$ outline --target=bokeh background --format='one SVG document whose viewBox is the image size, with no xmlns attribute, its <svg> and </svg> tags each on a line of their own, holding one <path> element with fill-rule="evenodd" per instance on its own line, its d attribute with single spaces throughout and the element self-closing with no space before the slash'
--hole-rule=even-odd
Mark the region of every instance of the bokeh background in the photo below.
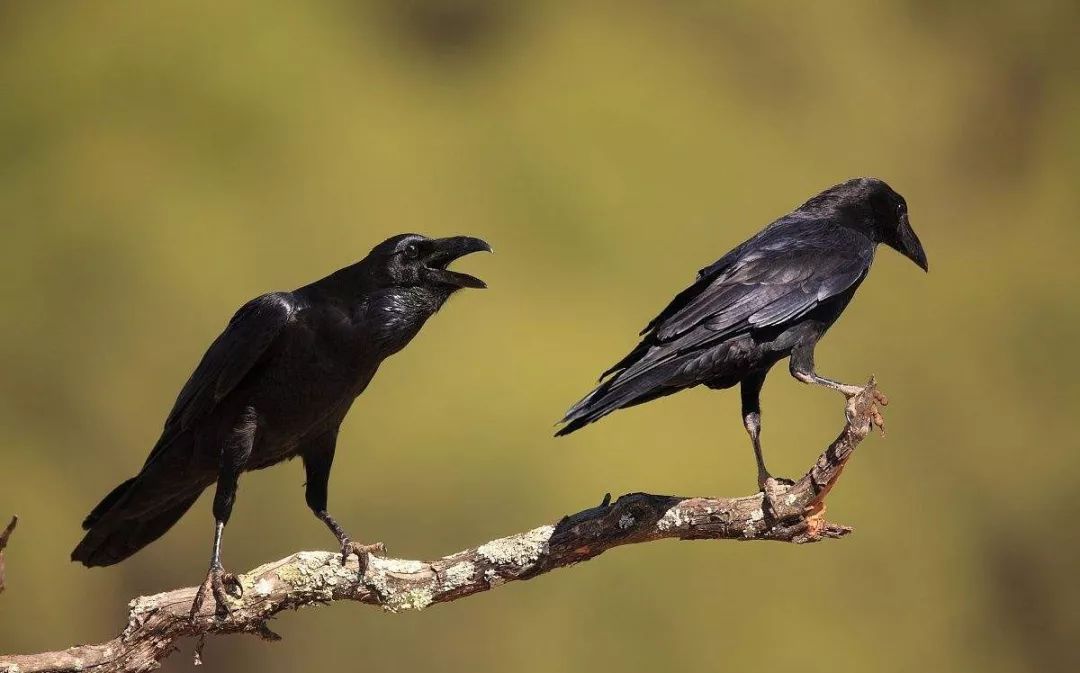
<svg viewBox="0 0 1080 673">
<path fill-rule="evenodd" d="M 463 262 L 492 287 L 458 295 L 404 352 L 388 361 L 346 422 L 331 483 L 331 509 L 347 527 L 407 558 L 438 556 L 596 504 L 606 491 L 741 495 L 753 491 L 753 463 L 733 392 L 691 391 L 622 413 L 565 440 L 552 440 L 552 424 L 633 341 L 637 330 L 704 265 L 820 189 L 857 174 L 882 176 L 906 196 L 932 265 L 929 276 L 889 250 L 817 354 L 821 372 L 852 382 L 874 373 L 891 396 L 889 438 L 866 441 L 830 501 L 831 516 L 859 529 L 845 541 L 803 547 L 729 543 L 657 543 L 618 550 L 589 563 L 418 614 L 390 615 L 352 603 L 285 615 L 274 624 L 282 644 L 235 636 L 207 642 L 205 670 L 584 671 L 726 671 L 794 667 L 804 671 L 1074 671 L 1080 669 L 1077 508 L 1080 311 L 1076 193 L 1080 163 L 1079 6 L 1074 2 L 613 2 L 447 0 L 50 3 L 8 0 L 0 4 L 0 365 L 0 519 L 16 511 L 23 519 L 8 552 L 8 589 L 0 599 L 0 653 L 29 652 L 110 638 L 122 626 L 128 598 L 201 580 L 212 531 L 208 496 L 165 538 L 121 566 L 90 571 L 67 561 L 88 508 L 142 463 L 181 384 L 237 306 L 263 291 L 296 287 L 357 259 L 393 232 L 469 233 L 491 240 L 498 254 Z M 234 570 L 333 542 L 304 506 L 301 465 L 297 462 L 245 477 L 225 542 L 225 563 Z M 841 402 L 833 393 L 799 386 L 778 367 L 765 389 L 765 442 L 770 464 L 780 473 L 799 474 L 840 427 Z M 189 670 L 190 644 L 165 670 Z"/>
</svg>

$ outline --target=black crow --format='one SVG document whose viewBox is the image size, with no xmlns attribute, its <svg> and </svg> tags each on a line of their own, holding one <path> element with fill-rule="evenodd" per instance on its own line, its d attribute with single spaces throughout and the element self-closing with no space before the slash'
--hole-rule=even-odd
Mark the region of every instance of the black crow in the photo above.
<svg viewBox="0 0 1080 673">
<path fill-rule="evenodd" d="M 929 269 L 924 249 L 909 223 L 906 200 L 878 178 L 856 178 L 825 190 L 699 272 L 695 283 L 681 292 L 641 333 L 644 337 L 632 351 L 602 375 L 600 385 L 567 411 L 557 435 L 566 435 L 613 412 L 702 384 L 717 390 L 741 384 L 743 422 L 755 452 L 760 487 L 771 477 L 765 466 L 760 445 L 760 391 L 770 367 L 790 355 L 790 373 L 800 381 L 829 387 L 851 398 L 863 389 L 818 376 L 814 366 L 814 346 L 840 315 L 869 271 L 878 243 L 889 245 L 925 270 Z"/>
<path fill-rule="evenodd" d="M 226 610 L 226 584 L 235 584 L 235 577 L 225 572 L 219 558 L 222 532 L 231 514 L 240 474 L 300 456 L 306 470 L 306 503 L 340 541 L 343 564 L 351 552 L 357 554 L 363 568 L 370 553 L 383 547 L 354 543 L 327 511 L 328 480 L 340 426 L 355 398 L 363 392 L 384 359 L 403 349 L 452 294 L 462 288 L 482 288 L 486 285 L 474 276 L 446 269 L 451 262 L 468 253 L 491 250 L 485 241 L 470 237 L 431 238 L 405 233 L 382 242 L 361 261 L 294 291 L 265 294 L 243 305 L 208 350 L 181 392 L 165 423 L 164 430 L 139 473 L 110 492 L 82 523 L 87 532 L 71 557 L 87 566 L 107 566 L 124 560 L 165 533 L 190 508 L 205 488 L 217 482 L 213 511 L 216 523 L 209 570 L 191 609 L 193 616 L 199 611 L 207 589 L 212 592 L 220 610 Z"/>
</svg>

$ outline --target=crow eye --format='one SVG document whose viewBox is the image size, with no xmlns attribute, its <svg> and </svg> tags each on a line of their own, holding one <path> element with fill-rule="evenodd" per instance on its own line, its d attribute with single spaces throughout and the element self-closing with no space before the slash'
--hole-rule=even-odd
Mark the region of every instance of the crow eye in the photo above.
<svg viewBox="0 0 1080 673">
<path fill-rule="evenodd" d="M 409 243 L 404 247 L 403 253 L 407 258 L 412 259 L 416 259 L 419 255 L 419 246 L 415 243 Z"/>
</svg>

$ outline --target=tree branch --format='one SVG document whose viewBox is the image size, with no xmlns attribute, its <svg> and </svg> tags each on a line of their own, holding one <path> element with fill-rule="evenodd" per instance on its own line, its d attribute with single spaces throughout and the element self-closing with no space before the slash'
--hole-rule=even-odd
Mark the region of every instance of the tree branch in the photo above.
<svg viewBox="0 0 1080 673">
<path fill-rule="evenodd" d="M 853 529 L 824 521 L 825 497 L 835 484 L 850 455 L 875 425 L 884 427 L 876 403 L 886 404 L 872 378 L 864 392 L 847 403 L 845 428 L 794 486 L 770 482 L 768 500 L 760 493 L 738 498 L 681 497 L 632 493 L 566 517 L 559 522 L 500 539 L 429 562 L 373 557 L 362 577 L 354 557 L 343 567 L 339 552 L 303 551 L 261 566 L 240 577 L 244 596 L 233 599 L 229 615 L 215 615 L 211 600 L 194 621 L 188 615 L 196 590 L 195 586 L 132 600 L 127 626 L 121 634 L 109 642 L 32 655 L 0 657 L 0 673 L 135 672 L 152 670 L 174 650 L 178 639 L 216 634 L 250 633 L 271 641 L 279 638 L 266 625 L 273 616 L 286 609 L 345 600 L 377 605 L 390 612 L 419 610 L 433 604 L 454 601 L 513 581 L 530 579 L 555 569 L 574 565 L 619 546 L 669 538 L 686 540 L 703 539 L 764 540 L 804 543 L 845 536 Z"/>
<path fill-rule="evenodd" d="M 0 594 L 5 590 L 5 564 L 3 552 L 7 545 L 10 538 L 18 522 L 18 516 L 13 516 L 10 522 L 2 533 L 0 533 Z"/>
</svg>

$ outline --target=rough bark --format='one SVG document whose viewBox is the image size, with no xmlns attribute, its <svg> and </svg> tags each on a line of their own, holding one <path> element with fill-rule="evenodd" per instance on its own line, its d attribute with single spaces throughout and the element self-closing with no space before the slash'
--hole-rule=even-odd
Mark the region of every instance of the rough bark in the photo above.
<svg viewBox="0 0 1080 673">
<path fill-rule="evenodd" d="M 355 557 L 343 566 L 339 552 L 303 551 L 261 566 L 239 577 L 244 595 L 233 599 L 228 615 L 215 614 L 212 600 L 193 621 L 188 613 L 197 588 L 191 587 L 133 599 L 124 632 L 109 642 L 32 655 L 0 656 L 0 673 L 131 672 L 154 670 L 182 638 L 247 632 L 271 640 L 279 639 L 266 624 L 281 610 L 348 600 L 380 606 L 390 612 L 423 609 L 433 604 L 454 601 L 517 580 L 529 579 L 558 568 L 574 565 L 619 546 L 669 538 L 687 540 L 713 539 L 758 540 L 804 543 L 845 536 L 853 529 L 824 520 L 825 499 L 854 449 L 875 425 L 884 428 L 876 405 L 887 403 L 871 379 L 865 391 L 847 403 L 845 428 L 808 471 L 792 485 L 769 483 L 769 499 L 761 493 L 735 498 L 685 497 L 632 493 L 566 517 L 555 523 L 492 541 L 429 562 L 373 557 L 361 577 Z"/>
</svg>

